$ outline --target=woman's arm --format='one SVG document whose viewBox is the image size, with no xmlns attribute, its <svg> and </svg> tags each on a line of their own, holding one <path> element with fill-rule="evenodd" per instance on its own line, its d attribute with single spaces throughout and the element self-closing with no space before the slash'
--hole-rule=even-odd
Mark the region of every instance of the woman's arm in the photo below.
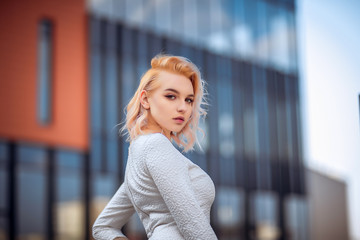
<svg viewBox="0 0 360 240">
<path fill-rule="evenodd" d="M 147 151 L 146 163 L 148 170 L 154 181 L 160 193 L 172 215 L 178 227 L 185 239 L 197 239 L 212 240 L 217 238 L 207 218 L 201 208 L 196 198 L 193 190 L 191 184 L 186 163 L 183 161 L 181 153 L 177 151 L 166 137 L 161 136 L 150 140 Z"/>
<path fill-rule="evenodd" d="M 93 226 L 93 236 L 96 240 L 123 239 L 127 239 L 121 230 L 124 225 L 128 222 L 130 217 L 134 214 L 135 211 L 132 204 L 125 191 L 125 186 L 123 183 L 118 190 L 100 214 L 96 220 Z"/>
</svg>

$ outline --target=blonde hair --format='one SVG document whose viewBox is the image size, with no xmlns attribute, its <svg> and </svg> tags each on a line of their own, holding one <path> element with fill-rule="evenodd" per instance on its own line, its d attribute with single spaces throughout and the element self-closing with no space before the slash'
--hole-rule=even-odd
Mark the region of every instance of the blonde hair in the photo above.
<svg viewBox="0 0 360 240">
<path fill-rule="evenodd" d="M 171 138 L 176 142 L 178 146 L 183 147 L 185 152 L 192 150 L 195 143 L 201 148 L 197 138 L 197 130 L 203 131 L 198 127 L 200 116 L 206 117 L 206 111 L 201 107 L 206 104 L 204 97 L 204 82 L 201 78 L 200 72 L 198 68 L 186 58 L 178 56 L 165 55 L 161 54 L 154 57 L 151 61 L 151 68 L 144 74 L 136 91 L 126 108 L 126 120 L 124 126 L 120 129 L 120 133 L 128 134 L 127 141 L 130 142 L 143 133 L 142 130 L 147 124 L 147 119 L 149 112 L 141 105 L 140 98 L 140 93 L 144 90 L 150 93 L 158 87 L 159 85 L 158 77 L 160 72 L 166 71 L 184 76 L 191 81 L 194 91 L 194 99 L 191 117 L 187 123 L 181 131 L 177 133 L 171 133 Z"/>
</svg>

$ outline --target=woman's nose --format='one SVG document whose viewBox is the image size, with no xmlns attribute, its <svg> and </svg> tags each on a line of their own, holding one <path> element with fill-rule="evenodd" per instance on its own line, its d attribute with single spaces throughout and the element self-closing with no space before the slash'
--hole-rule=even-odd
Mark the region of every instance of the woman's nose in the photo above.
<svg viewBox="0 0 360 240">
<path fill-rule="evenodd" d="M 181 101 L 178 106 L 178 111 L 181 112 L 186 112 L 186 111 L 188 107 L 185 101 Z"/>
</svg>

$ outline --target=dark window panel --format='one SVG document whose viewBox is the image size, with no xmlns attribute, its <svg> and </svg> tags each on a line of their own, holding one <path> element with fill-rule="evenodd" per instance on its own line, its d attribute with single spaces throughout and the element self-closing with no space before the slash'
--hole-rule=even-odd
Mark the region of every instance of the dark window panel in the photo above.
<svg viewBox="0 0 360 240">
<path fill-rule="evenodd" d="M 44 125 L 50 124 L 52 120 L 52 107 L 53 99 L 52 101 L 53 75 L 53 65 L 54 31 L 54 25 L 50 19 L 44 19 L 39 22 L 38 27 L 38 42 L 37 77 L 37 117 L 40 123 Z"/>
<path fill-rule="evenodd" d="M 56 197 L 54 206 L 55 214 L 54 228 L 56 239 L 84 239 L 85 230 L 84 217 L 85 215 L 83 201 L 84 181 L 86 181 L 83 174 L 83 155 L 80 153 L 62 150 L 57 152 L 56 157 L 55 176 L 55 181 Z"/>
<path fill-rule="evenodd" d="M 118 101 L 119 87 L 117 77 L 118 79 L 117 56 L 118 49 L 117 38 L 117 31 L 116 24 L 110 22 L 105 25 L 106 37 L 106 42 L 104 58 L 105 65 L 104 80 L 104 101 L 103 106 L 105 114 L 104 125 L 104 135 L 105 139 L 102 140 L 106 142 L 105 147 L 106 154 L 106 158 L 103 160 L 106 161 L 106 171 L 113 171 L 117 172 L 118 168 L 118 146 L 117 141 L 118 133 L 116 125 L 119 123 L 118 115 L 116 109 L 119 109 Z"/>
<path fill-rule="evenodd" d="M 208 131 L 209 137 L 209 152 L 208 159 L 209 173 L 213 181 L 217 184 L 219 183 L 219 151 L 218 140 L 219 138 L 217 126 L 218 126 L 218 109 L 216 91 L 216 83 L 217 79 L 216 70 L 216 56 L 212 54 L 207 54 L 206 59 L 206 64 L 208 84 L 208 88 L 209 96 L 208 100 L 211 107 L 208 112 L 209 132 Z"/>
<path fill-rule="evenodd" d="M 45 151 L 40 148 L 28 146 L 20 146 L 17 150 L 17 154 L 19 162 L 16 173 L 17 182 L 16 197 L 17 200 L 16 205 L 17 212 L 16 213 L 16 227 L 17 231 L 16 233 L 18 238 L 24 238 L 32 236 L 36 236 L 40 239 L 45 239 L 46 233 L 46 225 L 48 213 L 46 208 L 47 204 L 46 199 L 47 194 L 46 189 L 46 158 Z"/>
<path fill-rule="evenodd" d="M 104 24 L 100 20 L 95 18 L 91 18 L 90 25 L 89 24 L 91 41 L 90 48 L 90 108 L 90 142 L 91 168 L 98 171 L 102 169 L 103 154 L 104 149 L 103 144 L 103 104 L 102 106 L 103 100 L 102 82 L 103 76 L 103 56 L 104 52 L 103 43 L 104 42 L 103 38 L 104 32 L 103 28 Z"/>
<path fill-rule="evenodd" d="M 268 110 L 266 105 L 267 99 L 266 82 L 267 84 L 265 70 L 264 68 L 253 66 L 254 98 L 254 107 L 256 123 L 256 161 L 257 183 L 257 189 L 266 190 L 270 190 L 271 186 L 271 172 L 269 154 L 269 139 Z"/>
</svg>

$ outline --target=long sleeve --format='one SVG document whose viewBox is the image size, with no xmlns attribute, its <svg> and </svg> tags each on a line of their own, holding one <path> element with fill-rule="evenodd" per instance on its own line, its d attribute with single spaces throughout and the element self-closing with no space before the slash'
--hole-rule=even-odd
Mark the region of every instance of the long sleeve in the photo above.
<svg viewBox="0 0 360 240">
<path fill-rule="evenodd" d="M 135 211 L 132 204 L 125 191 L 126 184 L 122 184 L 118 190 L 100 214 L 96 220 L 93 226 L 93 237 L 97 240 L 105 240 L 113 239 L 117 237 L 126 237 L 121 230 L 124 225 L 128 222 L 130 217 L 134 214 Z"/>
<path fill-rule="evenodd" d="M 180 152 L 173 146 L 169 140 L 164 137 L 157 139 L 148 145 L 146 160 L 146 165 L 151 176 L 175 221 L 180 231 L 185 239 L 201 239 L 208 240 L 217 239 L 217 238 L 206 216 L 202 210 L 196 198 L 192 188 L 187 166 Z"/>
</svg>

